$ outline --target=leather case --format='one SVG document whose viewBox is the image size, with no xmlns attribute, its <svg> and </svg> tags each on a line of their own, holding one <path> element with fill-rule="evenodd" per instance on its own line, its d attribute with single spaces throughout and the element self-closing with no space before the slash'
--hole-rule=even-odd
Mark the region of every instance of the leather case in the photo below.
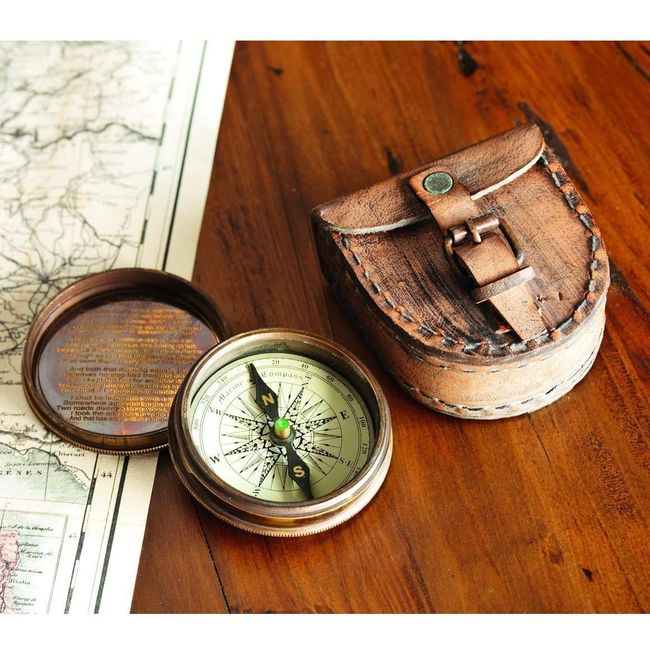
<svg viewBox="0 0 650 650">
<path fill-rule="evenodd" d="M 490 419 L 517 415 L 543 407 L 569 391 L 590 369 L 602 339 L 609 274 L 608 259 L 599 231 L 590 212 L 536 125 L 527 124 L 388 180 L 317 207 L 312 213 L 322 269 L 347 309 L 390 372 L 412 397 L 432 408 L 460 417 Z"/>
</svg>

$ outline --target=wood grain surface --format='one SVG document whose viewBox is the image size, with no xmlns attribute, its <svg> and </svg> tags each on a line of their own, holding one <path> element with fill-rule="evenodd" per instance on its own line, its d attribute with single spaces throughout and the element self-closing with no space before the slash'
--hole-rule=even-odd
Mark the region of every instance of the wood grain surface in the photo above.
<svg viewBox="0 0 650 650">
<path fill-rule="evenodd" d="M 637 43 L 239 43 L 235 52 L 193 280 L 218 302 L 236 333 L 268 325 L 294 327 L 329 336 L 353 350 L 376 372 L 389 400 L 394 420 L 395 452 L 388 479 L 373 502 L 349 523 L 317 536 L 292 540 L 257 537 L 222 523 L 194 504 L 175 477 L 167 453 L 161 454 L 132 608 L 134 612 L 635 612 L 650 611 L 650 492 L 648 254 L 650 57 L 647 44 Z M 527 120 L 540 124 L 598 221 L 613 265 L 605 339 L 592 371 L 570 394 L 538 412 L 502 422 L 461 421 L 429 410 L 408 398 L 380 367 L 327 288 L 319 267 L 308 214 L 314 205 L 417 166 Z"/>
</svg>

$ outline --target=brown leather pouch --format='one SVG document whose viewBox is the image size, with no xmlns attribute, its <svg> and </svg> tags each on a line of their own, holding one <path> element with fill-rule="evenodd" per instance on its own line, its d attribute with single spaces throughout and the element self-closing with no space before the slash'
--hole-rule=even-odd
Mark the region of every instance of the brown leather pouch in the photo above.
<svg viewBox="0 0 650 650">
<path fill-rule="evenodd" d="M 517 415 L 545 406 L 570 390 L 590 369 L 602 339 L 609 274 L 607 254 L 592 216 L 536 125 L 524 125 L 373 186 L 319 206 L 312 213 L 323 270 L 353 318 L 397 381 L 416 399 L 430 407 L 460 417 L 490 419 Z"/>
</svg>

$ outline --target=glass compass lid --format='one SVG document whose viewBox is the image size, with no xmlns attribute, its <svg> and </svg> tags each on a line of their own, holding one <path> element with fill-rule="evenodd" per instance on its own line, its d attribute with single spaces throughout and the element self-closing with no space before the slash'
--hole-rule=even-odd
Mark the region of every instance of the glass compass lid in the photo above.
<svg viewBox="0 0 650 650">
<path fill-rule="evenodd" d="M 29 333 L 23 358 L 23 382 L 27 398 L 37 416 L 54 432 L 74 443 L 93 450 L 120 453 L 144 452 L 166 445 L 169 409 L 178 388 L 188 370 L 203 353 L 227 336 L 227 328 L 216 306 L 192 284 L 176 276 L 162 272 L 144 269 L 120 269 L 89 276 L 73 284 L 56 296 L 36 318 Z"/>
</svg>

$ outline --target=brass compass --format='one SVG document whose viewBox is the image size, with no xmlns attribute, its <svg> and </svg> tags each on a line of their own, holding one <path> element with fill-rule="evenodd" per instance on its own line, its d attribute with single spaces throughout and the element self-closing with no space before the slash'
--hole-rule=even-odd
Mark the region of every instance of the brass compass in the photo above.
<svg viewBox="0 0 650 650">
<path fill-rule="evenodd" d="M 378 383 L 358 360 L 337 345 L 322 338 L 292 330 L 268 328 L 236 336 L 207 352 L 187 375 L 173 403 L 169 423 L 171 455 L 178 474 L 195 498 L 220 518 L 249 531 L 275 536 L 293 536 L 318 532 L 337 525 L 359 512 L 377 492 L 387 474 L 392 448 L 392 435 L 388 405 Z"/>
</svg>

